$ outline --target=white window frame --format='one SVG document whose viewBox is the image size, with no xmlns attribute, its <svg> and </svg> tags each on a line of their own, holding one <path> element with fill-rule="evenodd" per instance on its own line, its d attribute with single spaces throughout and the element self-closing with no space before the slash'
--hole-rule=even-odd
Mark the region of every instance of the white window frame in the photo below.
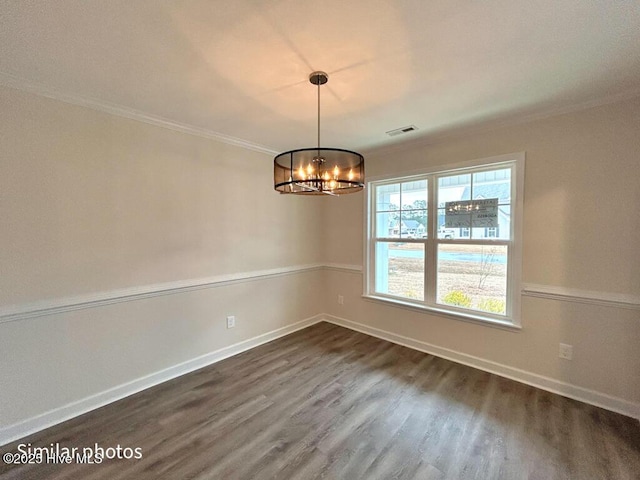
<svg viewBox="0 0 640 480">
<path fill-rule="evenodd" d="M 366 184 L 365 211 L 363 298 L 426 313 L 437 313 L 453 318 L 509 329 L 521 329 L 522 238 L 525 152 L 520 152 L 478 159 L 452 165 L 448 165 L 400 174 L 387 175 L 368 178 Z M 383 294 L 375 291 L 375 247 L 377 241 L 375 219 L 375 186 L 398 183 L 425 179 L 428 185 L 427 224 L 427 239 L 402 238 L 397 240 L 406 243 L 419 243 L 425 245 L 425 297 L 423 301 Z M 450 240 L 437 238 L 438 221 L 435 183 L 440 176 L 456 175 L 486 170 L 498 169 L 505 166 L 512 167 L 511 184 L 511 215 L 509 239 L 454 239 Z M 435 301 L 435 287 L 438 244 L 475 244 L 506 245 L 508 250 L 507 279 L 507 304 L 506 315 L 500 315 L 439 304 Z"/>
</svg>

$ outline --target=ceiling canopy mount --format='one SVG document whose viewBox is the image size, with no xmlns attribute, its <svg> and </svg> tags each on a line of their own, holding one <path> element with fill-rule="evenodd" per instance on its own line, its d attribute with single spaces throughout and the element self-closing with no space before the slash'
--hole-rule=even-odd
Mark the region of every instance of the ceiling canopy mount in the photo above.
<svg viewBox="0 0 640 480">
<path fill-rule="evenodd" d="M 309 195 L 337 195 L 356 192 L 364 189 L 364 157 L 357 152 L 336 148 L 320 147 L 320 86 L 328 83 L 328 74 L 321 71 L 314 71 L 309 76 L 310 83 L 317 86 L 317 147 L 291 150 L 277 155 L 274 159 L 274 189 L 282 193 Z"/>
</svg>

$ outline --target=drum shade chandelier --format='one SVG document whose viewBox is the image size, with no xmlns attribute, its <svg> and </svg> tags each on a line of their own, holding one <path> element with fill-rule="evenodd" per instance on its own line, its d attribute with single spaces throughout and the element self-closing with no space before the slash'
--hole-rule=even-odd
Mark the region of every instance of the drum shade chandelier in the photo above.
<svg viewBox="0 0 640 480">
<path fill-rule="evenodd" d="M 317 130 L 317 147 L 292 150 L 277 155 L 274 159 L 274 188 L 281 193 L 307 195 L 337 195 L 356 192 L 364 189 L 364 157 L 359 153 L 343 149 L 320 147 L 320 86 L 328 82 L 328 76 L 325 72 L 317 71 L 310 74 L 309 79 L 310 83 L 317 86 L 318 109 Z"/>
</svg>

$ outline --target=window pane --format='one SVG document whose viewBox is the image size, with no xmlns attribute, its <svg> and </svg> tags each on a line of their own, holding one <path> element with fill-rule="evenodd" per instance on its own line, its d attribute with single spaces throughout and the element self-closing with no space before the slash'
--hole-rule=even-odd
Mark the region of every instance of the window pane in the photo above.
<svg viewBox="0 0 640 480">
<path fill-rule="evenodd" d="M 376 186 L 376 210 L 380 211 L 399 210 L 400 206 L 400 184 L 392 184 L 388 185 Z"/>
<path fill-rule="evenodd" d="M 500 205 L 498 208 L 498 227 L 489 228 L 485 227 L 476 228 L 472 228 L 473 239 L 491 239 L 491 238 L 504 240 L 508 240 L 510 237 L 510 219 L 511 206 Z"/>
<path fill-rule="evenodd" d="M 398 238 L 400 235 L 400 212 L 385 212 L 383 213 L 377 213 L 376 218 L 376 238 Z"/>
<path fill-rule="evenodd" d="M 409 211 L 402 211 L 401 220 L 402 218 L 401 238 L 426 238 L 427 212 L 426 210 L 411 210 Z"/>
<path fill-rule="evenodd" d="M 495 170 L 473 174 L 473 199 L 483 199 L 498 198 L 500 204 L 509 204 L 511 193 L 511 182 L 510 169 L 502 169 L 500 170 Z"/>
<path fill-rule="evenodd" d="M 507 247 L 496 245 L 466 245 L 442 244 L 438 246 L 437 283 L 437 303 L 502 315 L 506 315 L 507 259 Z"/>
<path fill-rule="evenodd" d="M 402 210 L 422 209 L 426 209 L 428 197 L 427 192 L 427 180 L 417 180 L 419 181 L 414 181 L 402 183 L 401 187 L 402 195 Z"/>
<path fill-rule="evenodd" d="M 460 227 L 450 228 L 445 226 L 445 209 L 438 209 L 438 235 L 437 235 L 439 239 L 470 239 L 471 229 L 464 227 Z"/>
<path fill-rule="evenodd" d="M 471 174 L 466 174 L 464 175 L 457 175 L 438 178 L 438 207 L 441 208 L 445 207 L 446 202 L 466 200 L 471 200 Z"/>
<path fill-rule="evenodd" d="M 437 225 L 438 223 L 437 237 L 441 239 L 451 239 L 460 238 L 460 228 L 447 228 L 445 225 L 445 209 L 441 208 L 437 210 L 438 214 L 438 218 Z"/>
<path fill-rule="evenodd" d="M 375 263 L 375 292 L 416 300 L 424 300 L 424 269 L 425 265 L 424 244 L 380 242 L 376 242 Z"/>
</svg>

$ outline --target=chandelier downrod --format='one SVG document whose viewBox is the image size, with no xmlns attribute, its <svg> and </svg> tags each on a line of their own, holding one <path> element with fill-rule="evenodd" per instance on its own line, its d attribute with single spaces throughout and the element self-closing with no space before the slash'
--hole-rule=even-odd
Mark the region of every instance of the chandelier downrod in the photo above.
<svg viewBox="0 0 640 480">
<path fill-rule="evenodd" d="M 326 84 L 328 81 L 328 74 L 322 71 L 315 71 L 310 74 L 309 78 L 309 82 L 317 86 L 317 139 L 318 155 L 319 157 L 320 145 L 320 124 L 321 120 L 320 115 L 320 86 Z"/>
<path fill-rule="evenodd" d="M 317 146 L 310 148 L 300 148 L 281 153 L 274 158 L 274 188 L 281 193 L 309 195 L 336 195 L 356 192 L 364 189 L 364 159 L 362 155 L 353 151 L 336 148 L 321 147 L 321 99 L 320 86 L 328 82 L 328 74 L 322 71 L 314 71 L 309 76 L 310 83 L 317 86 Z"/>
<path fill-rule="evenodd" d="M 321 120 L 320 115 L 320 83 L 318 83 L 317 86 L 317 140 L 318 152 L 320 149 L 320 124 Z"/>
</svg>

